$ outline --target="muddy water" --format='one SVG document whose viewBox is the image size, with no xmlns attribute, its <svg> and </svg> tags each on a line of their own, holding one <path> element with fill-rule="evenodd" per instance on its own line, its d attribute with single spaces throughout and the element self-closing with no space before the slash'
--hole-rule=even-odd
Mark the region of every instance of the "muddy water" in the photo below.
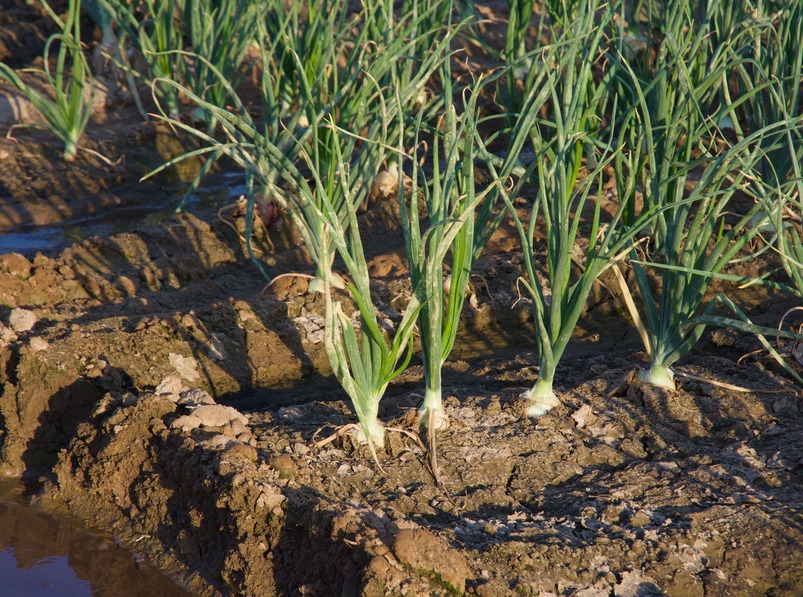
<svg viewBox="0 0 803 597">
<path fill-rule="evenodd" d="M 100 215 L 54 222 L 46 225 L 24 225 L 0 231 L 0 254 L 19 253 L 30 257 L 39 252 L 54 254 L 75 243 L 94 236 L 107 236 L 132 230 L 144 223 L 159 221 L 179 211 L 191 211 L 199 208 L 224 206 L 233 198 L 245 194 L 245 185 L 241 182 L 243 175 L 239 172 L 211 175 L 203 186 L 181 203 L 179 188 L 174 193 L 163 191 L 155 193 L 155 201 L 148 204 L 128 204 L 106 209 Z"/>
<path fill-rule="evenodd" d="M 119 596 L 180 597 L 189 595 L 168 578 L 154 569 L 138 562 L 134 555 L 118 546 L 112 539 L 89 531 L 70 519 L 50 514 L 27 505 L 21 484 L 17 481 L 0 479 L 0 595 L 7 597 L 64 597 Z"/>
</svg>

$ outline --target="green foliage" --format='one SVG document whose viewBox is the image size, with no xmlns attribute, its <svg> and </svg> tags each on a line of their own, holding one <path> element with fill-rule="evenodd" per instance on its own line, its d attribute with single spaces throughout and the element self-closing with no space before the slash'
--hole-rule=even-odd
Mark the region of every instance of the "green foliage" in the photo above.
<svg viewBox="0 0 803 597">
<path fill-rule="evenodd" d="M 346 0 L 320 1 L 148 0 L 93 0 L 93 9 L 114 17 L 123 43 L 132 45 L 145 61 L 160 117 L 201 140 L 205 146 L 163 166 L 197 155 L 208 158 L 196 183 L 222 155 L 246 172 L 249 204 L 246 220 L 248 252 L 266 277 L 249 244 L 257 189 L 280 207 L 301 235 L 317 270 L 310 291 L 321 293 L 325 304 L 325 347 L 335 374 L 354 404 L 362 435 L 374 451 L 385 437 L 377 412 L 386 388 L 411 360 L 413 327 L 419 330 L 427 389 L 420 415 L 432 429 L 444 421 L 441 371 L 454 346 L 471 272 L 489 237 L 504 218 L 510 218 L 520 237 L 539 350 L 539 379 L 529 393 L 532 417 L 558 404 L 553 388 L 558 367 L 596 279 L 610 267 L 631 264 L 639 292 L 622 287 L 651 362 L 646 380 L 672 386 L 672 366 L 692 349 L 707 325 L 726 325 L 713 308 L 725 304 L 737 317 L 730 326 L 764 336 L 724 295 L 706 303 L 712 279 L 730 279 L 722 270 L 761 236 L 780 256 L 792 291 L 803 297 L 803 247 L 799 223 L 803 215 L 801 92 L 803 88 L 803 6 L 794 0 L 759 3 L 578 0 L 546 3 L 538 31 L 547 23 L 553 37 L 548 45 L 527 43 L 535 2 L 510 0 L 504 47 L 495 51 L 504 67 L 475 78 L 456 79 L 454 42 L 466 25 L 451 0 L 380 0 L 362 3 L 359 10 Z M 358 216 L 382 167 L 398 174 L 398 201 L 414 296 L 394 325 L 387 326 L 375 309 Z M 38 94 L 3 64 L 0 74 L 27 93 L 65 145 L 65 158 L 73 156 L 89 116 L 84 90 L 92 81 L 78 38 L 78 0 L 72 0 L 63 32 L 48 40 L 43 75 L 54 96 Z M 246 52 L 257 47 L 261 106 L 254 111 L 238 96 Z M 618 197 L 613 209 L 603 208 L 603 186 L 612 169 Z M 179 97 L 192 104 L 194 121 L 179 118 Z M 490 171 L 490 183 L 478 184 L 477 163 Z M 532 209 L 522 209 L 520 195 L 533 195 Z M 502 108 L 487 101 L 502 88 Z M 346 315 L 346 296 L 357 306 L 357 314 Z M 657 285 L 647 274 L 660 272 Z"/>
<path fill-rule="evenodd" d="M 631 240 L 650 219 L 650 209 L 630 226 L 622 226 L 623 205 L 613 214 L 604 219 L 601 204 L 602 171 L 619 149 L 600 140 L 595 125 L 598 107 L 606 91 L 602 82 L 595 80 L 592 67 L 611 13 L 606 11 L 600 24 L 595 24 L 593 11 L 588 10 L 568 27 L 562 37 L 543 50 L 539 62 L 550 66 L 542 74 L 543 86 L 530 92 L 512 134 L 507 159 L 515 159 L 528 139 L 534 151 L 534 160 L 510 192 L 503 190 L 503 197 L 519 233 L 528 277 L 524 284 L 532 299 L 539 356 L 539 379 L 528 395 L 531 401 L 530 416 L 539 416 L 559 403 L 552 389 L 556 369 L 584 307 L 594 281 L 625 249 Z M 537 192 L 533 206 L 526 219 L 519 216 L 512 199 L 531 178 L 535 180 Z M 535 236 L 538 229 L 546 233 L 546 281 L 541 280 Z M 583 250 L 579 268 L 574 262 L 582 223 L 587 228 L 588 243 Z M 595 154 L 595 167 L 584 177 L 580 177 L 583 155 Z M 552 110 L 552 118 L 544 121 L 539 116 L 546 104 Z M 596 195 L 590 194 L 596 185 Z"/>
<path fill-rule="evenodd" d="M 436 68 L 442 64 L 455 30 L 437 25 L 442 34 L 432 37 L 432 45 L 422 58 L 410 54 L 419 50 L 422 23 L 434 22 L 429 12 L 397 20 L 392 33 L 377 27 L 359 27 L 344 0 L 326 11 L 309 10 L 303 18 L 297 8 L 279 14 L 279 21 L 260 28 L 263 42 L 263 104 L 265 114 L 274 116 L 257 125 L 221 72 L 209 64 L 228 93 L 233 110 L 223 110 L 195 92 L 172 81 L 166 81 L 218 121 L 223 140 L 165 115 L 174 125 L 197 135 L 210 146 L 190 154 L 213 153 L 230 157 L 246 171 L 249 179 L 284 209 L 301 234 L 318 271 L 309 289 L 323 293 L 326 304 L 326 350 L 334 372 L 353 402 L 364 435 L 372 446 L 382 446 L 383 432 L 377 419 L 378 405 L 388 383 L 409 361 L 410 336 L 422 302 L 417 291 L 390 340 L 386 339 L 378 321 L 371 295 L 370 283 L 356 213 L 366 201 L 374 178 L 386 159 L 386 152 L 402 142 L 399 123 L 414 104 Z M 358 334 L 335 297 L 333 287 L 348 290 L 359 307 L 360 317 Z M 289 101 L 297 107 L 285 122 L 280 120 L 290 111 L 279 98 L 288 80 L 298 85 Z M 336 254 L 343 261 L 351 282 L 347 285 L 332 269 Z M 397 68 L 405 60 L 416 60 L 417 68 L 411 71 Z M 375 41 L 368 35 L 381 30 L 384 38 Z M 447 248 L 456 231 L 442 241 Z M 447 249 L 439 249 L 442 261 Z"/>
<path fill-rule="evenodd" d="M 533 63 L 532 54 L 528 53 L 526 42 L 534 11 L 535 0 L 508 0 L 509 17 L 506 31 L 504 57 L 505 64 L 509 67 L 505 79 L 505 90 L 506 106 L 508 111 L 507 126 L 512 127 L 516 115 L 521 108 L 521 98 L 522 94 L 533 87 L 533 76 L 537 73 L 537 69 Z M 542 14 L 536 30 L 540 33 L 545 14 Z M 541 41 L 536 38 L 536 42 Z"/>
<path fill-rule="evenodd" d="M 407 161 L 413 170 L 410 198 L 405 197 L 401 177 L 399 187 L 402 226 L 412 285 L 416 289 L 421 308 L 418 320 L 424 364 L 425 386 L 424 401 L 418 414 L 431 429 L 440 427 L 447 421 L 442 402 L 441 370 L 454 345 L 472 269 L 488 238 L 499 223 L 500 217 L 494 208 L 497 180 L 487 183 L 478 193 L 475 178 L 476 139 L 480 117 L 477 101 L 485 84 L 482 79 L 465 92 L 465 104 L 459 115 L 451 100 L 453 96 L 448 62 L 442 69 L 444 114 L 438 123 L 432 143 L 431 171 L 424 167 L 424 160 L 411 155 Z M 415 127 L 414 147 L 419 147 L 423 142 L 422 114 L 420 112 Z M 426 230 L 422 232 L 419 213 L 425 210 L 429 221 Z M 444 267 L 447 249 L 450 257 L 448 276 Z M 400 132 L 399 140 L 406 136 Z M 402 112 L 401 100 L 397 98 Z"/>
<path fill-rule="evenodd" d="M 45 85 L 45 93 L 39 91 L 6 64 L 0 63 L 0 76 L 20 90 L 41 114 L 46 122 L 36 125 L 46 127 L 64 143 L 64 157 L 68 162 L 74 159 L 79 147 L 78 143 L 84 132 L 91 116 L 94 91 L 92 76 L 81 46 L 80 29 L 80 0 L 70 0 L 66 21 L 62 23 L 51 9 L 51 14 L 62 27 L 62 32 L 49 37 L 44 48 L 44 67 L 40 69 L 26 69 L 22 71 L 43 77 Z M 51 56 L 56 51 L 55 64 L 51 64 Z"/>
<path fill-rule="evenodd" d="M 130 44 L 147 64 L 148 72 L 142 72 L 131 67 L 125 52 L 113 57 L 123 69 L 151 84 L 156 100 L 165 103 L 167 114 L 176 115 L 180 112 L 178 89 L 170 85 L 153 85 L 153 81 L 170 80 L 188 87 L 215 105 L 224 108 L 227 94 L 220 78 L 210 68 L 211 64 L 235 89 L 243 71 L 243 61 L 247 50 L 255 41 L 258 24 L 265 18 L 269 3 L 255 1 L 219 0 L 145 0 L 139 3 L 133 3 L 122 0 L 94 0 L 95 10 L 112 17 L 121 33 L 119 43 L 124 46 Z M 214 128 L 214 122 L 209 122 L 209 127 Z"/>
<path fill-rule="evenodd" d="M 652 251 L 643 259 L 637 259 L 634 251 L 631 261 L 642 300 L 646 324 L 645 347 L 652 366 L 643 376 L 645 382 L 656 383 L 655 370 L 660 372 L 661 385 L 667 385 L 664 372 L 693 348 L 706 327 L 695 316 L 702 305 L 711 281 L 759 232 L 768 219 L 761 211 L 761 202 L 756 202 L 752 208 L 733 216 L 733 202 L 739 190 L 750 189 L 753 171 L 763 152 L 758 141 L 766 136 L 783 137 L 776 124 L 768 130 L 761 130 L 736 144 L 708 164 L 687 198 L 674 199 L 661 206 L 658 217 L 663 218 L 668 233 L 662 246 Z M 657 297 L 644 269 L 645 265 L 661 268 L 660 292 Z M 632 313 L 636 321 L 640 319 L 638 314 Z"/>
<path fill-rule="evenodd" d="M 615 160 L 618 195 L 634 215 L 638 188 L 645 208 L 655 210 L 652 233 L 640 259 L 635 248 L 630 255 L 642 302 L 640 313 L 622 279 L 620 283 L 652 364 L 642 379 L 660 386 L 674 387 L 671 366 L 693 348 L 706 327 L 696 317 L 712 280 L 761 231 L 771 227 L 767 213 L 775 210 L 776 202 L 770 199 L 789 176 L 790 155 L 800 152 L 794 148 L 800 131 L 783 106 L 768 100 L 768 96 L 781 97 L 770 78 L 759 77 L 743 87 L 735 101 L 730 100 L 729 81 L 745 82 L 756 71 L 758 62 L 749 56 L 744 44 L 756 30 L 744 14 L 721 2 L 712 2 L 695 10 L 677 11 L 674 17 L 663 14 L 661 18 L 666 33 L 651 69 L 637 72 L 625 58 L 616 64 L 625 97 L 634 99 L 622 117 L 619 142 L 626 148 Z M 737 208 L 733 202 L 743 190 L 756 199 L 752 208 Z M 657 288 L 650 284 L 644 265 L 660 268 L 660 284 Z M 718 125 L 735 127 L 738 141 L 729 145 Z M 746 111 L 754 114 L 747 133 L 739 123 Z M 779 179 L 776 167 L 786 170 Z M 769 163 L 773 177 L 765 174 Z"/>
</svg>

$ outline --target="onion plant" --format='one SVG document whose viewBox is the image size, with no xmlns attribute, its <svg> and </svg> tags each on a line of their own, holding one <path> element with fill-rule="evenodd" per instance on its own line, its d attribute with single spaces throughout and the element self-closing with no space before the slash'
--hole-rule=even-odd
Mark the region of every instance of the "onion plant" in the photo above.
<svg viewBox="0 0 803 597">
<path fill-rule="evenodd" d="M 413 289 L 412 296 L 390 342 L 386 340 L 377 320 L 376 310 L 371 300 L 370 279 L 362 248 L 356 214 L 357 208 L 367 194 L 365 171 L 348 168 L 336 173 L 336 182 L 347 201 L 348 227 L 342 225 L 336 207 L 327 200 L 323 202 L 323 242 L 334 245 L 352 280 L 347 287 L 358 306 L 360 314 L 360 334 L 358 339 L 351 321 L 332 297 L 330 282 L 333 278 L 329 261 L 324 261 L 323 287 L 326 304 L 326 351 L 336 376 L 351 398 L 358 416 L 361 430 L 373 448 L 383 446 L 384 430 L 377 417 L 379 404 L 389 381 L 405 368 L 412 354 L 411 334 L 417 319 L 420 327 L 427 375 L 427 397 L 423 408 L 429 408 L 427 420 L 432 430 L 443 418 L 443 409 L 440 399 L 440 368 L 454 341 L 454 331 L 450 326 L 456 327 L 463 300 L 453 290 L 444 316 L 442 264 L 448 252 L 471 251 L 472 227 L 477 200 L 471 195 L 461 197 L 460 205 L 452 204 L 451 213 L 445 214 L 437 199 L 427 203 L 439 214 L 448 216 L 435 221 L 423 235 L 418 226 L 417 200 L 412 199 L 409 212 L 401 180 L 399 195 L 402 199 L 402 219 L 407 243 Z M 331 185 L 327 189 L 314 171 L 317 191 L 327 198 L 333 195 Z M 462 266 L 454 284 L 465 289 L 469 272 Z M 376 151 L 384 142 L 374 145 L 375 139 L 366 137 L 367 151 Z M 430 390 L 434 377 L 437 381 L 436 393 Z M 434 193 L 445 199 L 437 185 Z M 413 196 L 418 195 L 414 175 Z M 343 155 L 335 152 L 342 161 Z"/>
<path fill-rule="evenodd" d="M 757 130 L 799 115 L 803 106 L 803 4 L 792 0 L 782 0 L 775 11 L 766 13 L 757 10 L 755 18 L 744 30 L 740 45 L 732 47 L 731 52 L 739 57 L 731 71 L 735 98 L 744 98 L 745 104 L 742 109 L 734 112 L 730 121 L 738 139 Z M 774 139 L 762 138 L 769 144 L 764 150 L 765 156 L 759 163 L 762 178 L 769 188 L 777 190 L 792 179 L 800 177 L 799 165 L 803 156 L 803 142 L 790 131 L 787 144 L 774 144 Z M 724 85 L 727 101 L 732 101 L 730 85 Z"/>
<path fill-rule="evenodd" d="M 381 51 L 383 47 L 391 45 L 402 35 L 406 37 L 410 43 L 401 59 L 394 66 L 393 72 L 387 72 L 382 80 L 377 80 L 382 87 L 393 85 L 403 89 L 417 79 L 416 72 L 420 68 L 421 59 L 438 43 L 444 27 L 450 30 L 449 36 L 458 34 L 470 20 L 466 19 L 453 22 L 453 13 L 457 0 L 403 0 L 399 2 L 392 0 L 375 0 L 363 3 L 363 20 L 368 39 Z M 418 96 L 412 98 L 413 105 L 405 105 L 403 109 L 419 108 L 427 102 L 428 90 L 422 89 Z M 409 25 L 399 27 L 405 23 Z"/>
<path fill-rule="evenodd" d="M 688 352 L 704 331 L 703 324 L 691 324 L 709 286 L 728 261 L 769 222 L 759 200 L 748 212 L 728 220 L 727 209 L 741 185 L 750 183 L 753 194 L 760 194 L 765 187 L 760 181 L 763 175 L 754 173 L 756 165 L 764 162 L 764 156 L 781 148 L 779 127 L 774 124 L 747 138 L 740 132 L 741 141 L 719 156 L 719 146 L 725 143 L 716 124 L 738 121 L 737 114 L 761 97 L 768 84 L 758 80 L 731 102 L 728 92 L 729 73 L 743 73 L 750 63 L 720 33 L 717 47 L 710 44 L 711 27 L 723 6 L 713 1 L 701 23 L 694 27 L 690 11 L 681 12 L 667 24 L 672 33 L 664 39 L 648 79 L 636 73 L 626 61 L 618 63 L 619 72 L 630 78 L 628 99 L 635 98 L 622 132 L 628 130 L 633 146 L 616 157 L 616 173 L 620 200 L 634 206 L 637 187 L 641 187 L 644 205 L 656 210 L 650 243 L 642 261 L 633 250 L 632 261 L 645 315 L 642 319 L 624 282 L 620 280 L 631 314 L 639 329 L 650 361 L 650 368 L 641 374 L 644 381 L 669 388 L 675 387 L 671 365 Z M 643 263 L 661 267 L 660 294 L 649 285 Z M 716 99 L 721 90 L 726 101 L 717 105 Z M 696 170 L 703 170 L 702 178 L 695 182 Z M 686 187 L 694 185 L 690 195 Z"/>
<path fill-rule="evenodd" d="M 344 132 L 334 130 L 332 139 L 333 161 L 339 167 L 320 170 L 314 157 L 303 151 L 302 156 L 313 177 L 315 196 L 307 197 L 308 202 L 320 211 L 316 214 L 322 224 L 320 241 L 324 249 L 333 247 L 342 259 L 351 280 L 347 287 L 359 310 L 359 337 L 350 318 L 344 314 L 340 302 L 334 299 L 330 281 L 335 279 L 329 258 L 322 261 L 322 290 L 325 302 L 325 348 L 335 376 L 351 399 L 358 417 L 362 436 L 373 450 L 384 445 L 384 429 L 378 418 L 378 408 L 389 382 L 406 368 L 412 354 L 411 335 L 420 306 L 415 297 L 410 301 L 390 340 L 386 339 L 378 320 L 377 312 L 371 297 L 370 278 L 363 250 L 357 218 L 358 207 L 366 199 L 375 170 L 384 151 L 384 135 L 367 137 L 364 151 L 371 155 L 361 163 L 349 164 L 349 157 L 340 152 L 340 142 L 350 149 L 350 141 Z M 342 206 L 337 202 L 341 197 L 346 204 L 346 222 L 342 221 Z"/>
<path fill-rule="evenodd" d="M 589 8 L 587 0 L 545 0 L 545 4 L 549 17 L 554 42 L 562 33 L 571 28 L 584 12 L 587 13 Z M 602 3 L 598 2 L 594 9 L 602 8 Z"/>
<path fill-rule="evenodd" d="M 285 20 L 284 40 L 266 40 L 263 92 L 264 124 L 257 125 L 225 78 L 220 79 L 227 90 L 232 109 L 224 110 L 174 81 L 164 81 L 217 119 L 223 139 L 166 116 L 174 125 L 198 136 L 209 146 L 182 157 L 216 152 L 229 157 L 246 171 L 249 185 L 259 185 L 271 200 L 279 204 L 299 230 L 317 270 L 309 290 L 323 292 L 326 307 L 325 347 L 334 372 L 354 403 L 362 433 L 373 449 L 382 445 L 384 433 L 377 417 L 379 403 L 389 381 L 403 369 L 409 359 L 409 340 L 421 303 L 418 289 L 389 340 L 381 329 L 371 297 L 370 283 L 356 217 L 389 150 L 405 144 L 398 136 L 404 128 L 398 125 L 447 54 L 455 29 L 437 25 L 442 32 L 421 56 L 413 55 L 422 19 L 428 19 L 427 12 L 393 22 L 394 31 L 380 40 L 369 39 L 371 29 L 349 19 L 348 4 L 344 1 L 334 7 L 340 11 L 335 17 L 311 14 L 306 25 L 318 27 L 311 56 L 298 54 L 310 45 L 294 46 L 296 30 L 289 30 L 292 19 Z M 275 77 L 290 76 L 299 88 L 296 95 L 300 110 L 285 120 Z M 359 333 L 355 331 L 334 294 L 337 288 L 348 290 L 360 309 Z M 404 60 L 413 60 L 417 65 L 403 85 L 394 83 L 398 64 Z M 435 253 L 442 261 L 459 227 L 449 226 Z M 340 257 L 348 275 L 343 277 L 333 271 L 335 255 Z M 281 55 L 271 51 L 281 47 Z"/>
<path fill-rule="evenodd" d="M 639 175 L 645 208 L 659 207 L 683 197 L 685 185 L 695 157 L 716 152 L 717 122 L 728 116 L 745 98 L 720 106 L 717 101 L 723 79 L 738 59 L 729 54 L 726 47 L 718 47 L 715 52 L 710 53 L 711 13 L 716 10 L 718 2 L 712 2 L 707 18 L 700 23 L 694 23 L 691 5 L 683 3 L 678 7 L 663 5 L 662 22 L 666 33 L 660 44 L 654 64 L 643 70 L 637 70 L 626 60 L 614 60 L 617 76 L 623 77 L 623 104 L 639 112 L 634 119 L 626 116 L 621 132 L 628 131 L 632 144 L 627 148 L 643 158 L 644 163 L 633 163 L 624 179 L 621 168 L 617 168 L 619 198 L 633 206 L 635 187 L 622 182 L 630 175 Z M 668 232 L 664 218 L 655 218 L 651 242 L 659 250 Z"/>
<path fill-rule="evenodd" d="M 279 132 L 278 143 L 286 156 L 291 156 L 307 142 L 311 143 L 319 159 L 331 161 L 333 156 L 327 146 L 333 136 L 345 132 L 349 147 L 342 147 L 342 155 L 350 156 L 363 142 L 360 131 L 366 127 L 369 133 L 381 126 L 387 127 L 387 121 L 400 119 L 415 106 L 431 76 L 444 59 L 458 27 L 445 27 L 440 17 L 448 15 L 451 2 L 435 2 L 425 9 L 416 3 L 411 14 L 396 21 L 392 4 L 389 0 L 364 12 L 356 39 L 343 36 L 349 3 L 341 2 L 341 18 L 309 16 L 323 28 L 316 34 L 313 55 L 302 61 L 294 50 L 285 48 L 296 65 L 293 80 L 301 82 L 301 104 L 307 125 Z M 325 261 L 331 262 L 333 254 L 326 254 L 318 245 L 321 230 L 304 239 L 319 269 L 311 289 L 322 289 L 322 268 Z M 342 201 L 335 206 L 345 226 L 351 206 Z M 397 141 L 395 128 L 387 128 L 383 143 L 392 147 Z M 331 127 L 320 127 L 316 124 L 324 113 L 332 115 Z M 321 224 L 314 218 L 307 218 L 302 228 L 313 229 Z M 392 90 L 396 90 L 395 99 L 390 99 Z M 301 48 L 309 48 L 303 38 Z M 372 165 L 374 176 L 379 168 Z M 429 40 L 425 48 L 422 39 Z"/>
<path fill-rule="evenodd" d="M 639 260 L 634 249 L 631 260 L 645 316 L 641 317 L 630 299 L 627 303 L 641 335 L 651 366 L 641 374 L 641 379 L 649 384 L 675 389 L 672 364 L 688 353 L 704 332 L 705 324 L 695 317 L 702 305 L 711 282 L 737 254 L 759 231 L 767 217 L 754 218 L 763 213 L 760 201 L 743 213 L 734 215 L 731 208 L 735 195 L 752 184 L 751 172 L 763 154 L 758 139 L 774 132 L 762 130 L 737 143 L 715 159 L 711 160 L 687 197 L 672 200 L 663 205 L 656 215 L 666 232 L 665 242 L 660 248 L 647 253 Z M 660 267 L 660 290 L 652 288 L 644 266 Z M 776 137 L 784 134 L 773 126 Z M 622 284 L 622 289 L 628 297 L 627 285 Z"/>
<path fill-rule="evenodd" d="M 498 178 L 478 191 L 475 185 L 475 166 L 477 129 L 480 119 L 477 101 L 484 83 L 481 79 L 465 92 L 465 104 L 459 116 L 454 103 L 450 69 L 447 61 L 441 70 L 442 98 L 446 108 L 432 139 L 431 172 L 424 159 L 408 158 L 412 169 L 411 197 L 406 197 L 401 182 L 404 159 L 399 174 L 399 196 L 401 208 L 401 219 L 412 285 L 417 291 L 421 309 L 418 319 L 424 368 L 425 394 L 419 413 L 422 422 L 432 430 L 445 426 L 447 418 L 442 401 L 442 368 L 454 345 L 472 269 L 487 240 L 500 221 L 503 212 L 494 209 L 498 195 Z M 421 113 L 416 122 L 414 146 L 424 145 L 422 119 Z M 449 252 L 449 272 L 447 276 L 444 261 L 446 248 Z M 427 213 L 425 229 L 419 219 L 421 210 Z M 400 142 L 406 137 L 399 133 Z"/>
<path fill-rule="evenodd" d="M 803 237 L 800 232 L 803 221 L 803 131 L 800 126 L 794 127 L 786 127 L 782 144 L 789 154 L 794 177 L 786 179 L 783 184 L 765 188 L 761 193 L 762 206 L 770 218 L 772 231 L 775 236 L 775 244 L 783 266 L 792 284 L 792 292 L 803 299 Z M 776 174 L 773 178 L 778 179 Z"/>
<path fill-rule="evenodd" d="M 120 43 L 132 45 L 140 54 L 151 72 L 144 73 L 130 67 L 124 53 L 117 57 L 121 59 L 120 66 L 149 82 L 164 79 L 180 82 L 204 96 L 211 103 L 225 108 L 226 92 L 219 80 L 206 65 L 210 62 L 234 87 L 244 72 L 241 67 L 248 47 L 254 42 L 258 24 L 268 10 L 270 4 L 253 0 L 168 0 L 163 2 L 152 0 L 136 3 L 119 0 L 93 0 L 99 10 L 113 17 L 121 33 Z M 171 116 L 179 113 L 178 92 L 176 88 L 162 85 L 153 89 Z M 194 60 L 195 55 L 200 56 L 205 60 Z"/>
<path fill-rule="evenodd" d="M 228 95 L 218 76 L 207 67 L 206 63 L 211 63 L 235 89 L 244 74 L 243 65 L 247 50 L 256 41 L 258 25 L 265 17 L 269 3 L 250 0 L 184 0 L 181 16 L 188 48 L 193 53 L 204 57 L 206 61 L 194 61 L 187 69 L 188 86 L 196 90 L 213 105 L 225 107 Z M 210 121 L 210 130 L 214 130 L 215 120 Z"/>
<path fill-rule="evenodd" d="M 605 216 L 601 208 L 602 170 L 619 150 L 610 141 L 599 138 L 596 127 L 597 107 L 607 90 L 603 88 L 608 82 L 595 81 L 592 68 L 600 53 L 600 42 L 612 14 L 607 10 L 596 25 L 593 11 L 586 11 L 569 25 L 563 35 L 541 51 L 540 62 L 545 65 L 542 85 L 530 92 L 512 135 L 510 156 L 521 150 L 527 140 L 532 144 L 536 158 L 511 190 L 500 187 L 504 201 L 519 233 L 523 249 L 526 278 L 524 284 L 532 300 L 539 357 L 539 375 L 534 387 L 524 394 L 530 401 L 528 416 L 538 417 L 560 403 L 553 389 L 557 366 L 566 348 L 597 277 L 626 250 L 633 238 L 649 220 L 651 213 L 648 209 L 628 227 L 622 224 L 623 204 L 612 214 Z M 527 219 L 519 215 L 512 199 L 534 178 L 537 194 Z M 541 283 L 535 234 L 540 230 L 546 235 L 546 283 Z M 580 176 L 584 153 L 597 153 L 596 164 L 584 178 Z M 584 247 L 578 243 L 581 226 L 587 226 L 588 244 Z M 552 122 L 540 119 L 539 114 L 546 104 L 551 110 Z M 579 252 L 583 259 L 579 268 L 573 263 Z"/>
<path fill-rule="evenodd" d="M 506 71 L 505 82 L 505 88 L 506 106 L 508 111 L 507 122 L 508 126 L 512 127 L 516 115 L 521 108 L 522 93 L 532 88 L 537 70 L 532 63 L 532 53 L 528 53 L 526 41 L 531 23 L 535 4 L 535 0 L 508 0 L 508 22 L 505 39 L 504 62 L 509 67 Z M 546 13 L 542 12 L 536 30 L 540 33 Z M 537 36 L 536 43 L 541 42 Z"/>
<path fill-rule="evenodd" d="M 94 94 L 93 79 L 81 45 L 80 28 L 80 0 L 70 0 L 66 20 L 62 22 L 51 9 L 50 13 L 63 30 L 59 33 L 52 35 L 47 39 L 44 50 L 44 66 L 40 69 L 26 69 L 20 72 L 38 75 L 44 78 L 46 90 L 43 94 L 21 77 L 19 73 L 4 63 L 0 63 L 0 76 L 19 89 L 41 114 L 46 122 L 27 126 L 42 126 L 48 129 L 64 143 L 63 157 L 68 161 L 74 160 L 79 147 L 78 143 L 85 130 L 92 112 L 92 103 Z M 55 63 L 51 65 L 51 55 L 56 51 Z"/>
<path fill-rule="evenodd" d="M 126 71 L 147 80 L 162 79 L 185 83 L 186 68 L 183 60 L 178 60 L 175 51 L 184 49 L 184 43 L 180 15 L 184 0 L 147 0 L 137 3 L 126 2 L 125 0 L 99 0 L 102 5 L 113 15 L 121 34 L 119 40 L 121 44 L 132 44 L 146 62 L 150 73 L 144 73 L 129 67 L 125 61 L 120 64 Z M 168 114 L 176 116 L 179 112 L 178 90 L 170 85 L 153 88 L 155 92 L 166 106 Z M 123 51 L 120 56 L 125 60 L 127 54 Z M 132 88 L 132 93 L 138 97 L 136 88 Z"/>
</svg>

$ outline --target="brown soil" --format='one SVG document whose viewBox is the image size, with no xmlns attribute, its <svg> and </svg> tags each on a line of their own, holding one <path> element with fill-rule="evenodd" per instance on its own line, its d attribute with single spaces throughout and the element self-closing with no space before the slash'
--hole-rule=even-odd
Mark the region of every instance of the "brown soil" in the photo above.
<svg viewBox="0 0 803 597">
<path fill-rule="evenodd" d="M 478 308 L 466 307 L 463 333 L 445 373 L 446 404 L 452 425 L 436 437 L 441 486 L 435 483 L 418 442 L 394 432 L 378 464 L 346 435 L 322 446 L 314 442 L 355 418 L 345 396 L 329 376 L 320 329 L 322 306 L 301 277 L 280 278 L 267 292 L 256 267 L 244 256 L 243 241 L 211 209 L 147 220 L 127 208 L 170 204 L 174 179 L 141 184 L 141 175 L 180 147 L 165 129 L 143 122 L 128 103 L 110 99 L 98 109 L 103 126 L 90 126 L 85 144 L 116 163 L 112 167 L 83 151 L 71 165 L 62 161 L 59 146 L 43 133 L 15 130 L 15 140 L 0 138 L 0 232 L 35 230 L 32 225 L 72 222 L 95 214 L 107 221 L 136 220 L 129 232 L 87 238 L 59 251 L 0 255 L 0 321 L 7 325 L 13 307 L 31 309 L 38 320 L 31 332 L 0 331 L 0 451 L 5 474 L 24 476 L 40 506 L 63 510 L 112 535 L 199 595 L 436 595 L 465 592 L 484 595 L 803 595 L 803 413 L 798 389 L 762 354 L 739 360 L 759 346 L 752 337 L 714 329 L 679 366 L 682 385 L 675 393 L 640 387 L 634 377 L 644 358 L 620 301 L 599 284 L 560 368 L 557 391 L 564 404 L 539 420 L 528 420 L 518 396 L 538 375 L 528 306 L 516 301 L 517 241 L 511 228 L 500 228 L 478 267 Z M 406 293 L 403 244 L 389 204 L 377 204 L 364 218 L 378 308 L 393 320 Z M 422 371 L 415 363 L 390 389 L 379 414 L 388 425 L 419 433 L 415 412 L 422 388 Z M 303 250 L 285 222 L 270 232 L 276 249 L 262 257 L 269 274 L 311 270 Z M 755 288 L 738 297 L 756 321 L 773 326 L 796 301 Z M 189 414 L 198 403 L 215 401 L 247 415 L 247 425 L 232 410 L 210 406 L 207 418 Z M 0 29 L 28 21 L 0 12 Z M 751 388 L 743 393 L 714 382 Z M 8 56 L 17 51 L 0 35 Z"/>
</svg>

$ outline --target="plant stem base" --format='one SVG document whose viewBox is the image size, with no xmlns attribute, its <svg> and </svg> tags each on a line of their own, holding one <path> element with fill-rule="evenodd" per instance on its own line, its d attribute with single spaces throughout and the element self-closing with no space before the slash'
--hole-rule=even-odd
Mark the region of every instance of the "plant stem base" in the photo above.
<svg viewBox="0 0 803 597">
<path fill-rule="evenodd" d="M 354 432 L 354 436 L 360 444 L 366 445 L 371 441 L 376 448 L 383 449 L 385 445 L 385 429 L 382 423 L 375 419 L 371 422 L 368 423 L 370 438 L 366 436 L 362 424 L 357 424 Z"/>
<path fill-rule="evenodd" d="M 532 389 L 521 394 L 521 398 L 526 398 L 530 403 L 527 412 L 527 416 L 531 418 L 536 418 L 545 414 L 554 407 L 559 405 L 560 401 L 552 391 L 546 392 L 539 392 L 534 398 Z"/>
<path fill-rule="evenodd" d="M 421 423 L 435 430 L 441 430 L 448 427 L 448 417 L 443 409 L 431 408 L 427 408 L 426 405 L 422 405 L 418 410 L 418 415 Z"/>
<path fill-rule="evenodd" d="M 426 389 L 423 403 L 418 410 L 418 415 L 421 423 L 434 430 L 445 429 L 448 425 L 448 417 L 443 406 L 440 386 L 435 387 Z"/>
<path fill-rule="evenodd" d="M 650 369 L 642 371 L 639 375 L 640 381 L 654 386 L 668 389 L 673 391 L 676 390 L 676 386 L 674 378 L 674 374 L 672 370 L 664 365 L 653 364 Z"/>
</svg>

